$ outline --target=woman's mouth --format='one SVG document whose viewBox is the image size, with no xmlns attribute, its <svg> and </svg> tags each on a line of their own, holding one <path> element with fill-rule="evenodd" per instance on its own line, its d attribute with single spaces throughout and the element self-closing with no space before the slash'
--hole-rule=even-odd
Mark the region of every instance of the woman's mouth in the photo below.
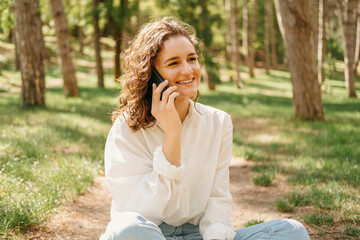
<svg viewBox="0 0 360 240">
<path fill-rule="evenodd" d="M 194 81 L 194 78 L 192 78 L 190 79 L 176 82 L 176 84 L 186 84 L 190 83 Z"/>
</svg>

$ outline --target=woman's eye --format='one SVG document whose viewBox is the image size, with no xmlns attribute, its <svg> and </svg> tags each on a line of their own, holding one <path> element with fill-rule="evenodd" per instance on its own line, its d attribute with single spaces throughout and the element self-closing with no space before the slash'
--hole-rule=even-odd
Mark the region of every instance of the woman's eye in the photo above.
<svg viewBox="0 0 360 240">
<path fill-rule="evenodd" d="M 167 66 L 171 66 L 176 64 L 178 62 L 172 62 Z"/>
<path fill-rule="evenodd" d="M 193 62 L 191 61 L 196 61 L 198 59 L 195 57 L 193 57 L 188 60 L 190 61 Z"/>
</svg>

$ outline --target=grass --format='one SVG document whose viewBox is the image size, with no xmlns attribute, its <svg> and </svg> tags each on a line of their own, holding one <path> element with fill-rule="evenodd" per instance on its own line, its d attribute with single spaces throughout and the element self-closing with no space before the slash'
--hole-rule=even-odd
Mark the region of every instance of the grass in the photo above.
<svg viewBox="0 0 360 240">
<path fill-rule="evenodd" d="M 44 222 L 50 213 L 56 211 L 56 207 L 64 200 L 74 200 L 78 194 L 82 193 L 93 183 L 95 177 L 103 170 L 103 151 L 107 134 L 111 126 L 110 113 L 116 104 L 117 87 L 109 74 L 105 75 L 107 89 L 96 88 L 96 77 L 94 73 L 90 73 L 92 68 L 77 65 L 77 72 L 80 98 L 65 98 L 61 85 L 61 72 L 58 65 L 54 63 L 48 63 L 46 70 L 46 82 L 51 85 L 46 92 L 46 107 L 36 107 L 25 109 L 19 109 L 20 96 L 17 90 L 21 82 L 20 73 L 15 71 L 11 52 L 4 51 L 4 55 L 6 68 L 2 69 L 0 77 L 0 95 L 0 191 L 0 238 L 10 239 L 30 227 Z M 12 45 L 0 43 L 0 48 L 11 49 Z M 81 57 L 86 59 L 86 55 Z"/>
<path fill-rule="evenodd" d="M 229 82 L 217 87 L 217 92 L 211 92 L 202 88 L 200 101 L 207 103 L 224 110 L 232 115 L 234 127 L 234 155 L 256 163 L 251 169 L 255 175 L 253 182 L 258 185 L 265 186 L 271 185 L 278 174 L 284 175 L 290 187 L 290 192 L 277 199 L 274 204 L 278 210 L 295 214 L 307 224 L 317 226 L 320 232 L 329 232 L 329 229 L 335 229 L 346 239 L 350 230 L 345 231 L 347 224 L 352 222 L 358 229 L 360 225 L 360 192 L 360 99 L 348 99 L 344 83 L 343 73 L 335 72 L 336 79 L 326 79 L 326 89 L 321 93 L 326 121 L 320 122 L 307 122 L 294 119 L 291 91 L 291 80 L 288 72 L 271 70 L 269 75 L 258 73 L 251 83 L 244 79 L 245 85 L 240 91 Z M 356 79 L 357 92 L 359 95 L 359 79 Z M 324 211 L 329 211 L 328 215 L 324 215 Z"/>
<path fill-rule="evenodd" d="M 318 235 L 336 227 L 344 238 L 359 236 L 360 216 L 359 190 L 360 182 L 360 99 L 347 99 L 342 73 L 336 72 L 332 75 L 337 79 L 326 79 L 326 88 L 323 93 L 323 103 L 326 121 L 322 122 L 306 122 L 294 119 L 290 75 L 285 71 L 272 70 L 269 75 L 258 72 L 252 80 L 244 79 L 244 89 L 237 89 L 233 83 L 225 82 L 217 86 L 217 91 L 209 91 L 204 84 L 200 86 L 201 102 L 225 110 L 232 116 L 234 127 L 234 155 L 256 163 L 252 168 L 255 183 L 264 186 L 271 185 L 276 177 L 280 174 L 286 177 L 291 190 L 273 203 L 280 211 L 291 212 L 309 226 L 317 226 Z M 55 62 L 46 65 L 46 83 L 56 83 L 47 88 L 45 108 L 20 109 L 18 91 L 21 82 L 20 74 L 14 70 L 12 44 L 0 42 L 0 49 L 4 53 L 1 57 L 0 94 L 0 237 L 18 233 L 30 226 L 41 223 L 65 199 L 73 199 L 90 185 L 103 167 L 103 150 L 107 134 L 111 126 L 109 114 L 115 105 L 118 88 L 112 80 L 111 69 L 106 69 L 105 81 L 106 89 L 96 88 L 96 76 L 94 72 L 94 58 L 90 49 L 85 49 L 85 55 L 75 54 L 80 98 L 64 98 L 61 86 L 61 71 Z M 111 58 L 111 52 L 105 51 L 105 60 Z M 357 92 L 360 93 L 359 84 L 357 79 Z"/>
</svg>

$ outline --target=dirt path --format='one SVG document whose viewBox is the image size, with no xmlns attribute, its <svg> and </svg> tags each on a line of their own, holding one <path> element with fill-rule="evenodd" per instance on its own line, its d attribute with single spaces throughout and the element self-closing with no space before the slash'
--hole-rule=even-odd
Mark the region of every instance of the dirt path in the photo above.
<svg viewBox="0 0 360 240">
<path fill-rule="evenodd" d="M 51 216 L 48 222 L 42 227 L 25 235 L 26 239 L 32 239 L 36 240 L 45 239 L 63 240 L 67 239 L 76 240 L 96 240 L 103 233 L 109 220 L 111 197 L 106 182 L 105 177 L 99 177 L 89 191 L 82 195 L 74 202 L 67 202 L 60 206 L 58 213 Z M 250 220 L 262 220 L 266 221 L 275 219 L 292 217 L 291 214 L 284 214 L 276 210 L 273 203 L 276 198 L 288 191 L 288 187 L 285 182 L 285 178 L 279 177 L 268 187 L 262 187 L 254 185 L 251 180 L 252 178 L 250 168 L 253 163 L 239 158 L 234 158 L 230 167 L 231 183 L 230 188 L 233 198 L 233 210 L 231 216 L 233 223 L 235 229 L 242 227 Z"/>
</svg>

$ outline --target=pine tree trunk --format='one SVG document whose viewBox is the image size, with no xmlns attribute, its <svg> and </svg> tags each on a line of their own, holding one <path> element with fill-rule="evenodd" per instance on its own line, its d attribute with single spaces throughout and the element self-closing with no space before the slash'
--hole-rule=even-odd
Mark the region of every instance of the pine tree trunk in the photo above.
<svg viewBox="0 0 360 240">
<path fill-rule="evenodd" d="M 210 27 L 210 22 L 208 21 L 209 13 L 208 9 L 207 8 L 207 0 L 203 0 L 200 5 L 201 9 L 201 24 L 201 33 L 203 40 L 204 45 L 203 47 L 206 52 L 210 55 L 211 54 L 210 50 L 211 40 L 212 39 Z M 207 83 L 209 91 L 210 90 L 215 90 L 215 82 L 210 78 L 212 77 L 208 74 L 208 70 L 206 65 L 205 63 L 203 69 L 204 75 L 203 73 L 204 82 Z M 208 57 L 205 57 L 205 61 L 207 61 L 206 58 Z"/>
<path fill-rule="evenodd" d="M 324 119 L 320 87 L 317 80 L 316 65 L 313 42 L 313 38 L 314 30 L 312 14 L 312 1 L 310 0 L 297 1 L 287 0 L 281 0 L 276 2 L 278 4 L 277 9 L 283 21 L 285 39 L 287 48 L 288 65 L 290 70 L 293 87 L 293 93 L 295 117 L 303 118 L 309 120 L 322 120 Z"/>
<path fill-rule="evenodd" d="M 255 57 L 254 40 L 256 33 L 256 28 L 257 20 L 256 22 L 257 14 L 257 0 L 252 0 L 253 2 L 252 22 L 248 39 L 249 54 L 248 59 L 249 73 L 251 77 L 254 77 Z"/>
<path fill-rule="evenodd" d="M 355 77 L 357 74 L 357 70 L 360 58 L 360 0 L 358 0 L 357 18 L 356 38 L 355 51 L 354 63 L 355 63 L 354 71 Z"/>
<path fill-rule="evenodd" d="M 236 83 L 237 87 L 242 88 L 243 86 L 240 73 L 241 72 L 240 67 L 240 54 L 239 50 L 240 46 L 240 42 L 238 28 L 239 30 L 238 11 L 238 2 L 237 0 L 233 0 L 233 17 L 235 21 L 234 22 L 234 35 L 235 35 L 233 39 L 234 51 L 234 60 L 235 64 L 234 69 L 235 74 L 234 75 L 234 79 Z"/>
<path fill-rule="evenodd" d="M 245 52 L 244 53 L 245 61 L 247 66 L 249 66 L 249 55 L 248 38 L 248 0 L 243 0 L 243 27 L 242 38 L 243 48 Z"/>
<path fill-rule="evenodd" d="M 96 62 L 98 81 L 98 86 L 100 87 L 104 87 L 103 69 L 102 64 L 101 52 L 100 39 L 99 19 L 98 4 L 98 0 L 93 0 L 93 9 L 94 17 L 93 15 L 94 33 L 94 45 L 96 58 Z"/>
<path fill-rule="evenodd" d="M 344 63 L 345 61 L 345 84 L 348 91 L 348 97 L 357 97 L 356 95 L 354 77 L 354 65 L 355 44 L 356 38 L 355 34 L 356 30 L 356 16 L 358 4 L 358 0 L 346 0 L 345 3 L 343 18 L 343 28 L 344 30 L 343 34 L 345 42 Z"/>
<path fill-rule="evenodd" d="M 233 81 L 234 70 L 233 69 L 233 59 L 232 57 L 234 53 L 234 50 L 232 45 L 232 41 L 234 33 L 234 29 L 232 25 L 233 22 L 232 17 L 233 17 L 232 10 L 232 0 L 225 0 L 226 16 L 227 29 L 226 32 L 226 56 L 227 66 L 229 74 L 229 81 Z"/>
<path fill-rule="evenodd" d="M 285 52 L 288 47 L 287 46 L 287 42 L 285 40 L 285 33 L 284 24 L 284 20 L 280 13 L 279 4 L 280 4 L 279 2 L 283 0 L 274 0 L 276 11 L 276 15 L 280 32 L 282 37 L 285 49 Z M 284 64 L 287 65 L 288 65 L 288 61 L 285 53 L 284 60 Z"/>
<path fill-rule="evenodd" d="M 15 26 L 16 44 L 18 47 L 18 52 L 20 56 L 20 67 L 22 79 L 22 83 L 20 105 L 21 107 L 25 107 L 37 105 L 41 106 L 45 106 L 45 77 L 43 59 L 43 51 L 38 34 L 41 29 L 38 13 L 39 0 L 14 0 L 15 20 Z"/>
<path fill-rule="evenodd" d="M 12 37 L 12 41 L 15 47 L 15 52 L 14 50 L 15 56 L 15 68 L 18 72 L 20 69 L 20 60 L 19 51 L 19 47 L 16 40 L 16 32 L 14 27 L 12 30 L 13 32 Z"/>
<path fill-rule="evenodd" d="M 325 61 L 326 43 L 326 25 L 325 27 L 326 19 L 326 10 L 325 12 L 326 6 L 326 0 L 319 0 L 318 15 L 318 39 L 317 44 L 318 42 L 317 57 L 318 64 L 317 66 L 318 82 L 321 86 L 324 80 L 324 71 L 323 66 Z"/>
<path fill-rule="evenodd" d="M 115 81 L 119 81 L 119 79 L 121 75 L 120 57 L 122 41 L 122 33 L 121 29 L 120 31 L 115 30 L 114 41 L 115 39 L 116 45 L 115 43 L 114 67 Z"/>
<path fill-rule="evenodd" d="M 271 64 L 272 68 L 275 68 L 277 66 L 276 51 L 276 38 L 274 24 L 273 10 L 273 6 L 272 3 L 270 3 L 269 12 L 270 19 L 269 20 L 270 27 L 271 45 Z"/>
<path fill-rule="evenodd" d="M 72 59 L 71 52 L 70 37 L 68 29 L 68 26 L 62 2 L 62 0 L 50 0 L 51 5 L 52 13 L 54 19 L 56 31 L 58 41 L 59 53 L 61 61 L 61 67 L 64 83 L 64 92 L 65 96 L 76 97 L 74 96 L 79 96 L 79 92 L 76 79 L 75 71 Z"/>
<path fill-rule="evenodd" d="M 265 51 L 265 65 L 266 73 L 269 74 L 270 62 L 270 48 L 269 44 L 270 30 L 270 23 L 272 15 L 270 15 L 271 4 L 271 0 L 265 0 L 265 35 L 264 39 Z"/>
</svg>

